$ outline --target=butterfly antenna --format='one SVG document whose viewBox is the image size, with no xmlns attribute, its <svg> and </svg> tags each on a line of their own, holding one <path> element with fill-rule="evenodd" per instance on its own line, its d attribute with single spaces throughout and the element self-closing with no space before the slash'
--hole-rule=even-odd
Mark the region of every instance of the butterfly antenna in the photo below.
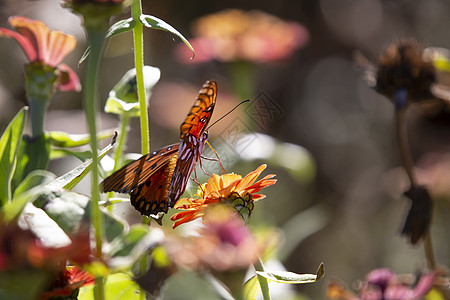
<svg viewBox="0 0 450 300">
<path fill-rule="evenodd" d="M 213 126 L 215 124 L 227 116 L 231 113 L 241 105 L 245 103 L 251 101 L 248 99 L 246 100 L 244 100 L 238 104 L 232 109 L 227 113 L 214 122 L 209 126 L 208 126 L 206 130 L 207 130 Z"/>
<path fill-rule="evenodd" d="M 222 164 L 218 155 L 214 149 L 207 140 L 206 142 L 211 149 L 213 151 L 217 158 L 217 160 L 219 163 L 221 168 L 222 174 L 223 175 L 227 173 L 224 168 Z"/>
</svg>

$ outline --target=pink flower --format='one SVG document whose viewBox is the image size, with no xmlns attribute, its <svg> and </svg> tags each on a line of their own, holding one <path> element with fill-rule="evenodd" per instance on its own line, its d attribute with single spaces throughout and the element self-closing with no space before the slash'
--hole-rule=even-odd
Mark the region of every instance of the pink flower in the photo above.
<svg viewBox="0 0 450 300">
<path fill-rule="evenodd" d="M 277 17 L 264 12 L 255 10 L 249 11 L 244 11 L 236 9 L 229 9 L 223 11 L 201 17 L 193 25 L 193 33 L 194 37 L 190 41 L 196 51 L 195 59 L 190 61 L 190 55 L 185 48 L 180 47 L 177 54 L 179 59 L 183 62 L 188 63 L 195 62 L 199 63 L 214 60 L 227 62 L 244 60 L 259 63 L 281 60 L 290 56 L 298 49 L 303 48 L 307 43 L 309 39 L 309 33 L 303 26 L 296 22 L 290 21 L 285 21 Z"/>
<path fill-rule="evenodd" d="M 176 237 L 170 237 L 164 242 L 164 246 L 169 256 L 177 267 L 194 270 L 226 271 L 246 269 L 251 263 L 255 262 L 260 251 L 261 250 L 255 238 L 245 225 L 244 221 L 229 207 L 223 205 L 219 206 L 209 207 L 209 212 L 204 220 L 205 226 L 198 231 L 198 235 L 186 238 Z"/>
<path fill-rule="evenodd" d="M 416 279 L 417 283 L 415 286 L 411 286 L 411 282 L 408 282 L 400 276 L 387 269 L 383 268 L 373 270 L 367 275 L 366 279 L 362 284 L 357 296 L 352 292 L 348 290 L 337 282 L 332 282 L 329 286 L 327 292 L 328 299 L 355 300 L 415 300 L 422 299 L 429 291 L 432 287 L 437 276 L 437 272 L 432 272 L 425 274 Z"/>
<path fill-rule="evenodd" d="M 58 76 L 57 86 L 60 91 L 79 91 L 81 87 L 79 79 L 75 72 L 71 68 L 66 65 L 61 63 L 65 56 L 75 48 L 76 44 L 76 40 L 74 36 L 65 34 L 59 31 L 51 31 L 43 22 L 20 16 L 11 16 L 9 20 L 10 25 L 15 28 L 17 32 L 4 28 L 0 28 L 0 36 L 5 36 L 14 38 L 22 48 L 26 55 L 30 63 L 40 63 L 55 68 Z"/>
</svg>

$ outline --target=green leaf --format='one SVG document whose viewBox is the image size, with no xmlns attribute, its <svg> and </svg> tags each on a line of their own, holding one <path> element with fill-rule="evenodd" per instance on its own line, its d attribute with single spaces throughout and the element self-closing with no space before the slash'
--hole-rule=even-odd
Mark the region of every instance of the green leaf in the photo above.
<svg viewBox="0 0 450 300">
<path fill-rule="evenodd" d="M 2 206 L 10 200 L 12 195 L 11 182 L 16 165 L 16 156 L 20 145 L 28 109 L 26 106 L 20 110 L 9 124 L 3 133 L 0 139 L 0 186 L 2 187 L 0 190 L 0 206 Z"/>
<path fill-rule="evenodd" d="M 24 135 L 18 152 L 17 159 L 18 159 L 16 169 L 12 181 L 12 189 L 14 190 L 26 176 L 35 170 L 46 170 L 50 157 L 50 152 L 51 146 L 49 138 L 44 134 L 36 138 L 34 138 Z"/>
<path fill-rule="evenodd" d="M 52 173 L 44 170 L 35 170 L 28 175 L 19 185 L 14 192 L 14 194 L 13 199 L 17 197 L 22 193 L 24 193 L 29 190 L 37 186 L 45 184 L 55 179 L 56 176 Z"/>
<path fill-rule="evenodd" d="M 132 300 L 137 300 L 141 299 L 140 290 L 139 285 L 135 282 L 132 279 L 128 274 L 122 273 L 118 273 L 107 276 L 105 282 L 105 300 L 119 300 L 123 299 Z M 89 285 L 81 288 L 78 296 L 78 300 L 89 300 L 93 299 L 93 293 L 94 285 Z"/>
<path fill-rule="evenodd" d="M 65 148 L 82 146 L 89 144 L 90 140 L 90 134 L 69 134 L 65 132 L 59 131 L 52 131 L 45 133 L 49 136 L 50 142 L 53 146 Z M 98 133 L 97 138 L 98 140 L 102 140 L 106 139 L 110 137 L 114 134 L 114 130 L 110 129 Z"/>
<path fill-rule="evenodd" d="M 146 225 L 139 224 L 133 226 L 126 235 L 113 241 L 111 251 L 109 251 L 109 255 L 112 257 L 109 261 L 109 265 L 112 269 L 121 270 L 126 270 L 130 269 L 133 265 L 143 254 L 147 252 L 150 247 L 155 244 L 155 240 L 151 238 L 150 233 L 149 227 Z"/>
<path fill-rule="evenodd" d="M 90 45 L 89 45 L 84 52 L 78 63 L 78 67 L 80 67 L 80 66 L 88 56 L 89 55 L 91 50 Z"/>
<path fill-rule="evenodd" d="M 47 183 L 46 185 L 40 185 L 33 188 L 25 192 L 20 193 L 14 197 L 13 201 L 6 203 L 3 209 L 3 217 L 7 223 L 8 222 L 16 218 L 23 210 L 29 201 L 30 202 L 36 200 L 41 194 L 50 192 L 56 190 L 55 188 L 49 187 Z"/>
<path fill-rule="evenodd" d="M 109 93 L 109 97 L 105 106 L 105 112 L 118 114 L 121 115 L 126 115 L 130 117 L 135 117 L 139 116 L 139 110 L 140 112 L 137 88 L 136 73 L 136 69 L 134 68 L 125 73 L 125 74 Z M 143 70 L 144 78 L 144 87 L 146 91 L 147 99 L 150 97 L 150 93 L 155 84 L 159 81 L 161 72 L 158 68 L 150 66 L 144 66 Z"/>
<path fill-rule="evenodd" d="M 101 209 L 105 231 L 105 238 L 104 240 L 105 244 L 110 243 L 112 243 L 123 234 L 123 233 L 128 231 L 129 226 L 127 222 L 120 219 L 113 215 L 105 209 Z M 90 213 L 91 206 L 90 204 L 89 207 L 89 211 Z M 91 204 L 91 202 L 88 203 Z"/>
<path fill-rule="evenodd" d="M 23 223 L 26 228 L 32 231 L 34 235 L 38 238 L 45 247 L 54 248 L 58 248 L 70 245 L 71 244 L 71 240 L 64 230 L 43 210 L 35 206 L 31 203 L 27 203 L 25 207 L 19 220 L 19 224 Z"/>
<path fill-rule="evenodd" d="M 255 300 L 260 289 L 260 284 L 259 286 L 258 280 L 256 275 L 253 276 L 247 280 L 243 286 L 243 299 L 246 300 Z"/>
<path fill-rule="evenodd" d="M 50 158 L 51 160 L 69 156 L 77 157 L 80 161 L 84 162 L 92 157 L 92 152 L 88 150 L 84 151 L 74 151 L 66 149 L 58 148 L 53 148 L 52 150 L 51 148 Z"/>
<path fill-rule="evenodd" d="M 134 18 L 130 18 L 122 20 L 121 20 L 112 25 L 108 30 L 106 37 L 107 38 L 126 32 L 130 31 L 135 27 L 136 23 L 133 19 Z"/>
<path fill-rule="evenodd" d="M 56 187 L 63 188 L 70 190 L 74 187 L 88 174 L 92 167 L 92 159 L 89 160 L 72 170 L 54 180 L 50 184 Z M 98 156 L 100 161 L 112 148 L 115 142 L 116 134 L 113 138 L 112 142 L 101 151 Z"/>
<path fill-rule="evenodd" d="M 40 195 L 40 196 L 34 203 L 35 206 L 44 210 L 47 215 L 54 221 L 55 221 L 62 230 L 69 235 L 74 234 L 79 230 L 81 221 L 84 220 L 87 222 L 89 221 L 89 213 L 86 211 L 89 203 L 89 198 L 84 195 L 61 189 L 57 191 L 46 192 Z"/>
<path fill-rule="evenodd" d="M 325 272 L 324 271 L 324 267 L 323 263 L 321 263 L 316 273 L 317 274 L 297 274 L 292 272 L 284 271 L 269 271 L 271 272 L 266 271 L 262 272 L 260 271 L 256 271 L 257 275 L 261 276 L 268 279 L 268 280 L 280 283 L 299 284 L 312 283 L 317 281 L 324 276 Z"/>
<path fill-rule="evenodd" d="M 118 98 L 111 96 L 111 92 L 110 95 L 105 105 L 105 112 L 110 113 L 121 115 L 127 115 L 131 117 L 138 117 L 140 109 L 139 104 L 138 102 L 130 103 L 123 101 Z"/>
<path fill-rule="evenodd" d="M 171 33 L 177 36 L 190 48 L 193 53 L 193 58 L 195 54 L 195 51 L 192 46 L 185 37 L 174 28 L 170 25 L 164 21 L 156 17 L 149 15 L 142 14 L 140 17 L 140 20 L 143 25 L 149 28 L 163 30 Z"/>
<path fill-rule="evenodd" d="M 52 277 L 52 273 L 43 269 L 34 269 L 14 270 L 4 271 L 0 272 L 0 299 L 17 300 L 28 300 L 39 299 L 38 295 L 45 289 Z"/>
</svg>

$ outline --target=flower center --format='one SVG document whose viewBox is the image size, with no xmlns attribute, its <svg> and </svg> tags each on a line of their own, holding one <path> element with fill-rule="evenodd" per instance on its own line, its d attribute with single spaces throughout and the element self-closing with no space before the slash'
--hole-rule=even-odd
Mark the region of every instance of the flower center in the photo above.
<svg viewBox="0 0 450 300">
<path fill-rule="evenodd" d="M 219 203 L 222 203 L 232 207 L 236 210 L 239 215 L 243 218 L 245 222 L 247 222 L 249 218 L 254 207 L 253 198 L 251 194 L 250 193 L 246 193 L 242 195 L 236 192 L 232 192 L 228 197 L 223 197 L 219 198 Z"/>
</svg>

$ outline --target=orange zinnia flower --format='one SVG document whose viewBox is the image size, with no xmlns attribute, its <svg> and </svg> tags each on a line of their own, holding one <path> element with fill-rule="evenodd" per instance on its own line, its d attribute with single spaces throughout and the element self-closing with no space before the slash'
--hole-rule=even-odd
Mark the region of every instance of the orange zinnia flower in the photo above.
<svg viewBox="0 0 450 300">
<path fill-rule="evenodd" d="M 78 295 L 79 288 L 88 285 L 95 284 L 95 277 L 91 274 L 81 269 L 76 266 L 68 266 L 56 276 L 55 280 L 46 292 L 41 295 L 41 300 L 52 299 L 72 299 Z"/>
<path fill-rule="evenodd" d="M 0 28 L 0 36 L 5 36 L 14 38 L 22 48 L 26 55 L 30 63 L 37 63 L 54 68 L 57 72 L 58 77 L 57 86 L 59 90 L 64 91 L 71 91 L 69 90 L 79 91 L 81 87 L 79 79 L 75 72 L 71 68 L 66 65 L 61 63 L 65 56 L 75 48 L 76 44 L 76 40 L 74 36 L 65 34 L 59 31 L 50 31 L 48 27 L 41 21 L 35 20 L 20 16 L 11 16 L 9 20 L 10 25 L 15 28 L 17 32 L 4 28 Z"/>
<path fill-rule="evenodd" d="M 234 207 L 244 219 L 250 215 L 253 208 L 253 201 L 259 200 L 265 198 L 265 195 L 257 194 L 260 190 L 268 186 L 275 184 L 276 179 L 271 179 L 276 175 L 270 174 L 255 183 L 255 181 L 262 172 L 267 166 L 263 164 L 243 178 L 239 175 L 233 173 L 222 175 L 213 174 L 210 178 L 207 183 L 203 185 L 196 195 L 201 198 L 182 198 L 173 206 L 177 209 L 184 209 L 186 210 L 175 214 L 171 217 L 171 221 L 176 221 L 173 226 L 175 228 L 181 224 L 185 223 L 204 216 L 205 214 L 205 209 L 209 206 L 221 203 L 228 204 Z"/>
<path fill-rule="evenodd" d="M 296 50 L 304 47 L 307 43 L 309 39 L 309 33 L 302 25 L 296 22 L 283 20 L 275 16 L 258 10 L 246 11 L 235 9 L 229 9 L 204 16 L 198 19 L 193 25 L 193 37 L 190 41 L 196 51 L 195 60 L 187 60 L 190 56 L 185 49 L 180 47 L 177 54 L 180 60 L 185 63 L 199 63 L 214 60 L 226 62 L 244 60 L 259 63 L 274 61 L 286 58 L 293 54 Z"/>
</svg>

